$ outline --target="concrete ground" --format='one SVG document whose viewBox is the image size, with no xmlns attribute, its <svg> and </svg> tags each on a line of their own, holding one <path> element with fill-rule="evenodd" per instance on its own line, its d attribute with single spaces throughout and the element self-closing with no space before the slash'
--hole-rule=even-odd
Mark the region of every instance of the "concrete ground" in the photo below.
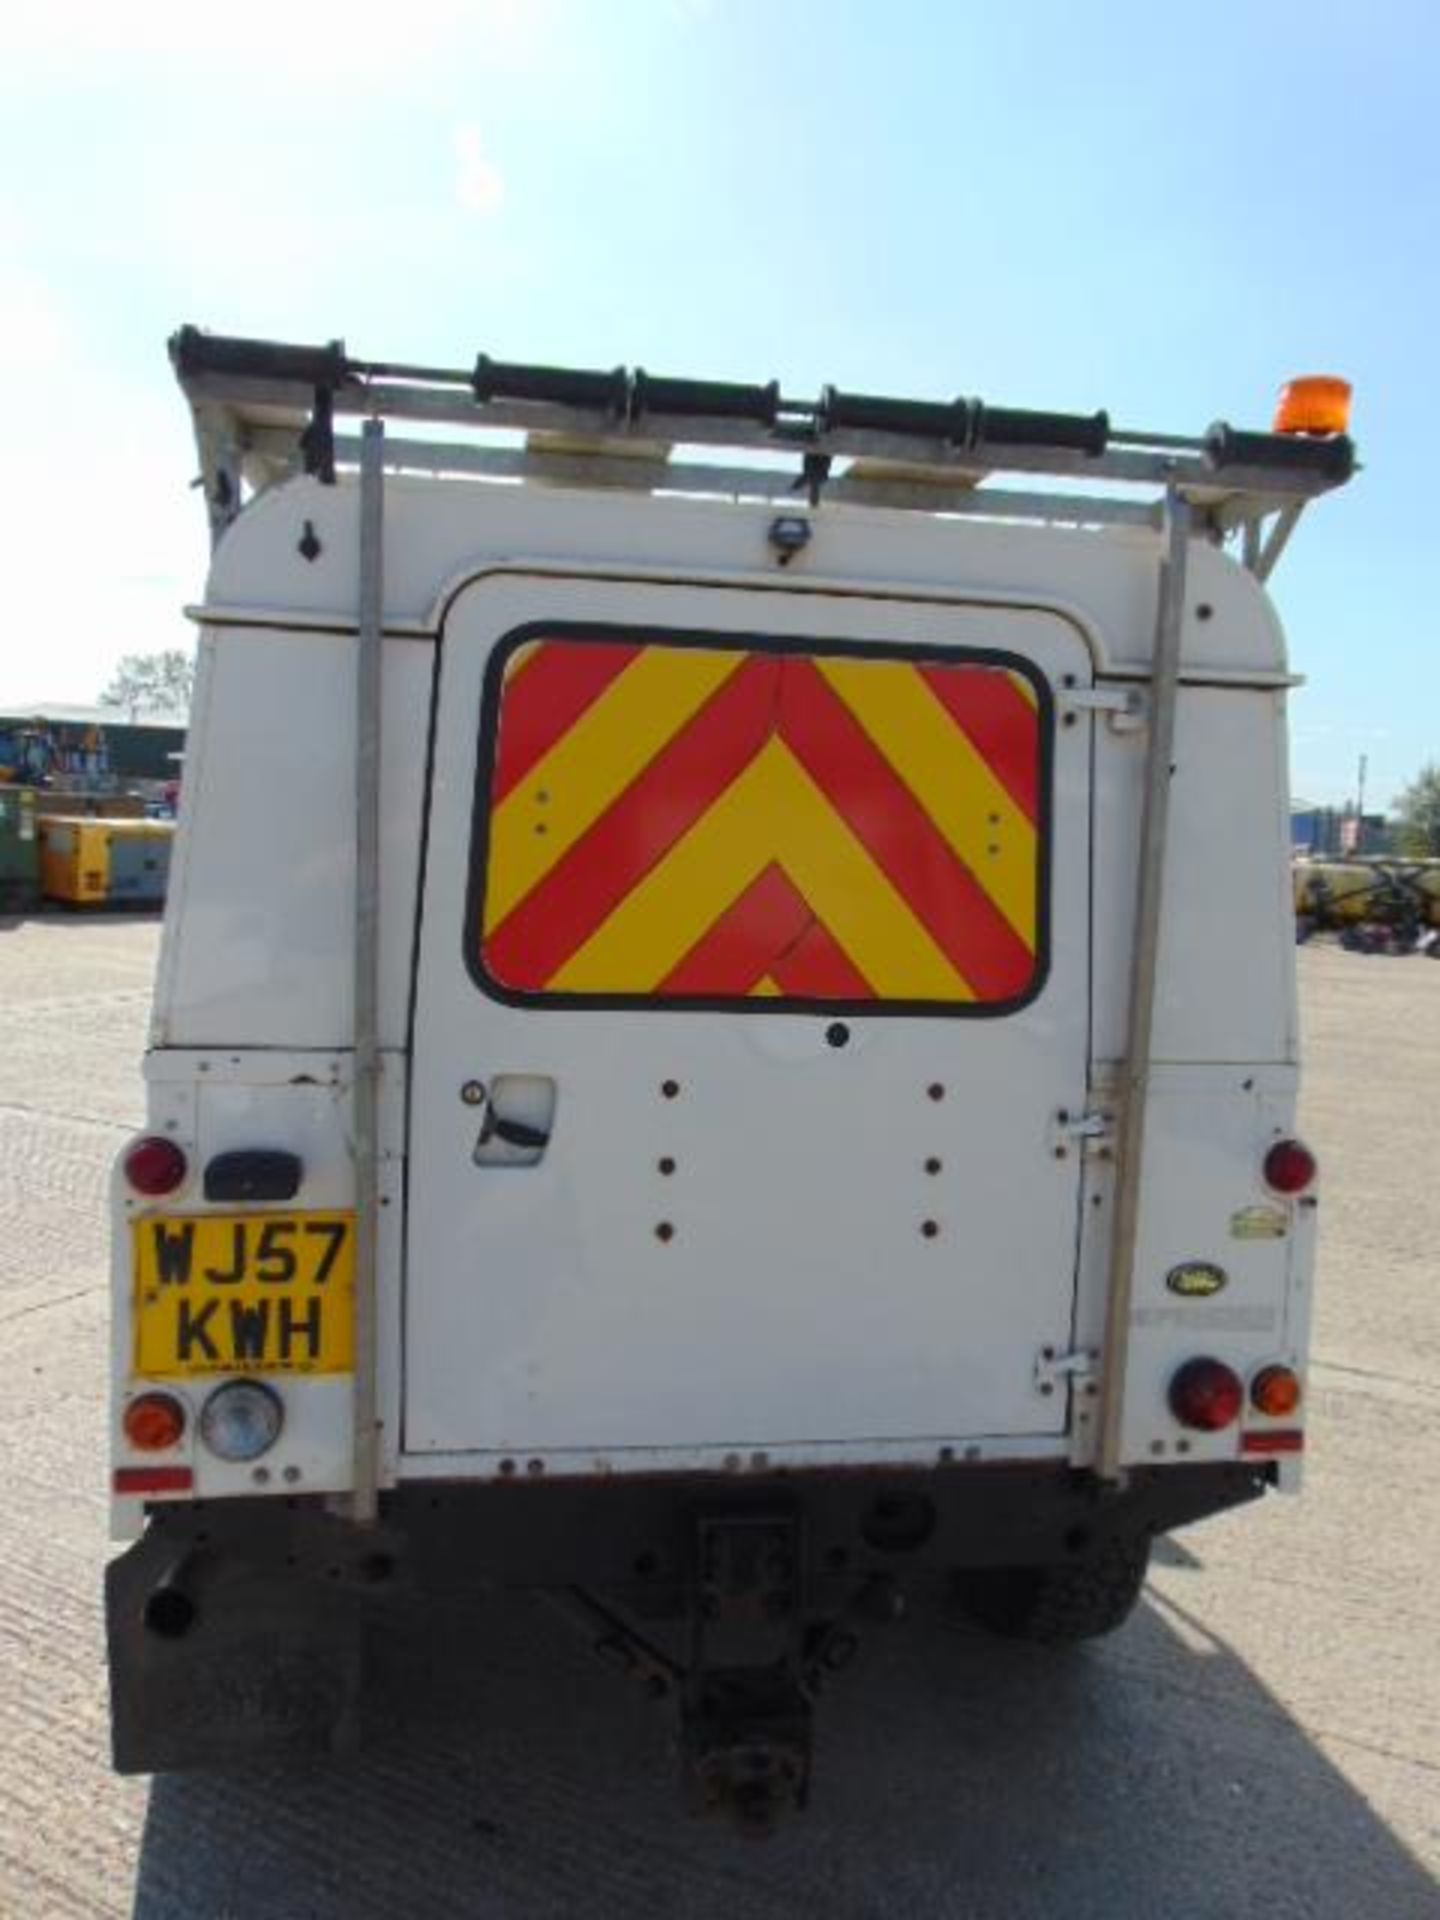
<svg viewBox="0 0 1440 1920">
<path fill-rule="evenodd" d="M 369 1754 L 322 1769 L 272 1768 L 237 1777 L 118 1780 L 109 1772 L 98 1592 L 106 1546 L 103 1427 L 106 1162 L 141 1114 L 137 1066 L 157 934 L 153 923 L 58 917 L 0 928 L 0 1916 L 134 1916 L 134 1920 L 367 1920 L 371 1916 L 613 1916 L 1056 1917 L 1440 1916 L 1440 1133 L 1440 965 L 1305 949 L 1300 956 L 1309 1058 L 1305 1128 L 1327 1164 L 1308 1493 L 1213 1521 L 1164 1544 L 1141 1610 L 1123 1633 L 1076 1656 L 1013 1648 L 935 1624 L 877 1637 L 867 1660 L 823 1704 L 815 1806 L 805 1819 L 763 1845 L 690 1823 L 677 1811 L 662 1722 L 541 1612 L 509 1603 L 444 1628 L 444 1658 L 456 1666 L 446 1703 Z"/>
</svg>

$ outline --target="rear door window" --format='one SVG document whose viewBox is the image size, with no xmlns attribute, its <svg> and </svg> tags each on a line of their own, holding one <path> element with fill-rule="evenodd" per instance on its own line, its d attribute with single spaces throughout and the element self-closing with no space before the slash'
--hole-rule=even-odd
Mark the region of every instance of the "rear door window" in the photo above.
<svg viewBox="0 0 1440 1920">
<path fill-rule="evenodd" d="M 484 990 L 509 1004 L 695 1006 L 752 1012 L 805 1008 L 993 1015 L 1015 1010 L 1037 994 L 1046 974 L 1051 706 L 1045 681 L 1018 655 L 572 626 L 526 627 L 497 645 L 486 679 L 473 837 L 466 959 Z"/>
</svg>

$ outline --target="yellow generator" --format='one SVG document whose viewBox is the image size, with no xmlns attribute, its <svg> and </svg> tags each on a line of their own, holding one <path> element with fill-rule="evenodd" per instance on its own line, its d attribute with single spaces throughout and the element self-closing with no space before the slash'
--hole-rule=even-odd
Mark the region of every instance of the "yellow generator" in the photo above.
<svg viewBox="0 0 1440 1920">
<path fill-rule="evenodd" d="M 45 816 L 40 820 L 41 890 L 46 898 L 73 905 L 155 907 L 163 904 L 168 876 L 171 843 L 175 832 L 174 822 L 124 818 L 68 818 Z"/>
<path fill-rule="evenodd" d="M 1432 926 L 1440 926 L 1440 860 L 1412 860 L 1384 857 L 1315 860 L 1301 859 L 1293 863 L 1295 912 L 1321 926 L 1335 926 L 1374 920 L 1388 922 L 1413 918 Z"/>
</svg>

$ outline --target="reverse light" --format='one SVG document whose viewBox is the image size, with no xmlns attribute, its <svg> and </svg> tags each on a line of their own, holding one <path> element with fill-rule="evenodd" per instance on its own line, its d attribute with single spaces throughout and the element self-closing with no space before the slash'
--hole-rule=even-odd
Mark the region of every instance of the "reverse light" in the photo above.
<svg viewBox="0 0 1440 1920">
<path fill-rule="evenodd" d="M 1244 1399 L 1244 1388 L 1239 1376 L 1229 1367 L 1214 1358 L 1204 1357 L 1186 1362 L 1172 1378 L 1169 1390 L 1169 1404 L 1174 1417 L 1185 1427 L 1202 1432 L 1217 1432 L 1232 1424 L 1240 1414 Z"/>
<path fill-rule="evenodd" d="M 171 1394 L 159 1392 L 145 1392 L 130 1400 L 124 1409 L 121 1419 L 122 1430 L 129 1445 L 139 1452 L 158 1452 L 176 1446 L 184 1435 L 187 1414 L 182 1403 Z"/>
<path fill-rule="evenodd" d="M 1315 1157 L 1300 1141 L 1283 1138 L 1270 1147 L 1264 1159 L 1263 1172 L 1266 1182 L 1274 1191 L 1287 1195 L 1299 1195 L 1314 1182 L 1318 1169 Z"/>
<path fill-rule="evenodd" d="M 1250 1382 L 1250 1400 L 1256 1410 L 1267 1417 L 1284 1417 L 1294 1414 L 1300 1405 L 1302 1390 L 1299 1379 L 1294 1370 L 1280 1363 L 1263 1367 Z"/>
<path fill-rule="evenodd" d="M 1349 382 L 1336 376 L 1313 375 L 1294 378 L 1282 388 L 1273 423 L 1273 431 L 1282 434 L 1311 435 L 1343 435 L 1348 429 L 1352 388 Z"/>
<path fill-rule="evenodd" d="M 188 1161 L 183 1149 L 174 1141 L 162 1136 L 141 1136 L 125 1150 L 122 1163 L 125 1179 L 136 1192 L 147 1197 L 160 1197 L 173 1192 L 181 1186 L 188 1172 Z"/>
<path fill-rule="evenodd" d="M 246 1462 L 258 1459 L 274 1445 L 283 1427 L 284 1411 L 279 1395 L 269 1387 L 254 1381 L 233 1381 L 216 1389 L 207 1399 L 200 1414 L 200 1434 L 209 1450 L 221 1459 L 232 1462 Z"/>
</svg>

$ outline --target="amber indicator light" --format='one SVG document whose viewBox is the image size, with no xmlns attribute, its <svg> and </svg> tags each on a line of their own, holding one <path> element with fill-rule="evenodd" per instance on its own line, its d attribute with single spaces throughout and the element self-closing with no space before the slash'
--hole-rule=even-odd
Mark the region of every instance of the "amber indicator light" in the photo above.
<svg viewBox="0 0 1440 1920">
<path fill-rule="evenodd" d="M 1255 1376 L 1250 1385 L 1250 1401 L 1257 1411 L 1269 1417 L 1285 1417 L 1294 1413 L 1300 1405 L 1302 1391 L 1299 1379 L 1291 1368 L 1278 1364 L 1265 1367 Z"/>
<path fill-rule="evenodd" d="M 141 1394 L 127 1403 L 122 1416 L 122 1428 L 127 1441 L 136 1451 L 151 1452 L 164 1450 L 177 1445 L 185 1432 L 186 1416 L 182 1403 L 170 1394 L 154 1392 Z"/>
</svg>

